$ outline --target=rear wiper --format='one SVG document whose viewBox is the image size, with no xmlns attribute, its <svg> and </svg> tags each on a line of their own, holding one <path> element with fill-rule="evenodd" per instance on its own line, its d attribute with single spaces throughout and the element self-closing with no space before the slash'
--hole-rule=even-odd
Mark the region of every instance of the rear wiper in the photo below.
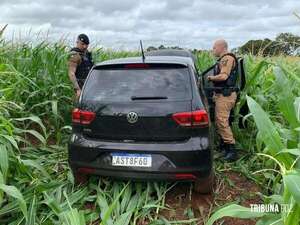
<svg viewBox="0 0 300 225">
<path fill-rule="evenodd" d="M 151 100 L 155 99 L 153 100 L 162 99 L 168 99 L 168 97 L 166 96 L 133 96 L 132 95 L 131 100 Z"/>
</svg>

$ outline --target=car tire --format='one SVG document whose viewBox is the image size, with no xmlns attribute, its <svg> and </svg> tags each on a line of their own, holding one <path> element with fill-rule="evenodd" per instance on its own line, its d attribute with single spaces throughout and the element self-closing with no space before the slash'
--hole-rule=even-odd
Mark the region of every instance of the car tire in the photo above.
<svg viewBox="0 0 300 225">
<path fill-rule="evenodd" d="M 208 177 L 204 178 L 197 178 L 197 179 L 194 184 L 194 188 L 195 192 L 199 193 L 200 194 L 209 194 L 213 193 L 215 181 L 215 175 L 213 171 Z"/>
</svg>

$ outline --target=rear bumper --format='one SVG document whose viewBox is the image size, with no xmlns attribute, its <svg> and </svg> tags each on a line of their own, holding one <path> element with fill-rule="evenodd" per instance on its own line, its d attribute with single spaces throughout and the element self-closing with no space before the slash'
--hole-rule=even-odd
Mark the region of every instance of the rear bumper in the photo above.
<svg viewBox="0 0 300 225">
<path fill-rule="evenodd" d="M 69 163 L 73 172 L 94 174 L 102 176 L 106 176 L 118 178 L 145 180 L 194 180 L 200 178 L 206 178 L 212 173 L 212 153 L 209 138 L 205 137 L 194 137 L 185 142 L 151 143 L 136 143 L 116 142 L 102 141 L 93 139 L 89 139 L 80 134 L 73 134 L 70 140 L 68 148 L 69 152 Z M 152 166 L 148 168 L 136 167 L 111 166 L 112 157 L 111 153 L 121 153 L 150 154 L 152 158 Z"/>
</svg>

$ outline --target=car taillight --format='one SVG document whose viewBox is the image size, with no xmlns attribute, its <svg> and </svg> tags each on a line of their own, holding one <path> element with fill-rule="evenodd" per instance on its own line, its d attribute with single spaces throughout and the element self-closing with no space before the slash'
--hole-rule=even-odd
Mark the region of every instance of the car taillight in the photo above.
<svg viewBox="0 0 300 225">
<path fill-rule="evenodd" d="M 77 108 L 75 108 L 72 113 L 72 121 L 73 123 L 77 123 L 81 124 L 86 125 L 90 124 L 95 118 L 95 114 L 94 112 L 84 111 Z"/>
<path fill-rule="evenodd" d="M 141 63 L 136 63 L 132 64 L 127 64 L 123 67 L 126 69 L 148 69 L 150 67 L 149 64 Z"/>
<path fill-rule="evenodd" d="M 209 121 L 207 112 L 204 110 L 195 110 L 197 111 L 187 112 L 182 112 L 173 114 L 172 117 L 179 125 L 186 127 L 203 127 L 201 128 L 208 127 L 209 125 Z"/>
</svg>

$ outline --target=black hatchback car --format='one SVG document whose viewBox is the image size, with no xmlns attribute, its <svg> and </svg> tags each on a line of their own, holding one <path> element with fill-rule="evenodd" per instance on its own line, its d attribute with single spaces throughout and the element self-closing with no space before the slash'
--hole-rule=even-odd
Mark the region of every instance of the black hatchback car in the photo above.
<svg viewBox="0 0 300 225">
<path fill-rule="evenodd" d="M 211 192 L 213 184 L 213 164 L 212 149 L 214 132 L 210 125 L 209 110 L 203 89 L 198 87 L 198 77 L 195 67 L 193 58 L 187 54 L 183 56 L 175 56 L 178 52 L 169 53 L 157 51 L 158 54 L 146 55 L 145 60 L 139 57 L 122 58 L 103 62 L 93 67 L 84 86 L 77 106 L 72 113 L 72 133 L 69 144 L 69 163 L 72 169 L 75 179 L 80 180 L 90 174 L 128 179 L 157 180 L 178 180 L 195 181 L 195 188 L 198 192 L 205 193 Z"/>
</svg>

